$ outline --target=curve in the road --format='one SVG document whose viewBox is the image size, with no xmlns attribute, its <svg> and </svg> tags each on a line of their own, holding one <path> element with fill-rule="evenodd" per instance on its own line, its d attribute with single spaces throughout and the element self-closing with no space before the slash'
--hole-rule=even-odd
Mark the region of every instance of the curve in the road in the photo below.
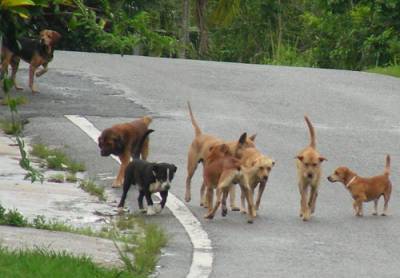
<svg viewBox="0 0 400 278">
<path fill-rule="evenodd" d="M 186 231 L 193 245 L 193 254 L 192 263 L 187 278 L 204 278 L 209 277 L 212 269 L 213 257 L 211 242 L 206 231 L 202 227 L 199 221 L 191 212 L 182 201 L 181 201 L 174 195 L 170 193 L 168 197 L 167 207 L 182 225 Z M 101 132 L 89 121 L 84 117 L 77 115 L 65 115 L 66 118 L 78 127 L 92 139 L 97 145 L 97 139 Z M 119 158 L 112 156 L 118 163 L 120 163 Z"/>
</svg>

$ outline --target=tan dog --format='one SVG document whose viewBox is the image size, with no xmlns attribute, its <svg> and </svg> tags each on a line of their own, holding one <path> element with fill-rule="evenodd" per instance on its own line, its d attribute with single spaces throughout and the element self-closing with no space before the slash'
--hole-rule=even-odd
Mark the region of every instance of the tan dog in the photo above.
<svg viewBox="0 0 400 278">
<path fill-rule="evenodd" d="M 195 137 L 191 144 L 188 154 L 187 171 L 185 199 L 186 202 L 190 202 L 191 198 L 191 180 L 200 162 L 204 164 L 205 159 L 208 157 L 209 153 L 210 147 L 218 145 L 225 143 L 228 147 L 231 154 L 237 157 L 240 157 L 240 151 L 244 148 L 250 147 L 254 147 L 256 143 L 254 143 L 256 135 L 253 135 L 249 137 L 246 136 L 243 146 L 238 149 L 238 141 L 229 142 L 225 142 L 221 139 L 211 135 L 205 134 L 202 132 L 193 115 L 191 107 L 188 101 L 188 107 L 191 120 L 193 126 L 195 131 Z M 235 203 L 235 188 L 231 186 L 230 195 L 230 205 L 232 210 L 240 210 Z M 200 204 L 201 206 L 206 205 L 204 201 L 204 197 L 205 187 L 204 182 L 201 187 L 200 193 L 201 199 Z"/>
<path fill-rule="evenodd" d="M 103 130 L 98 140 L 98 144 L 101 151 L 101 156 L 117 155 L 121 161 L 121 165 L 117 177 L 114 181 L 112 187 L 120 187 L 123 183 L 126 168 L 130 161 L 133 151 L 140 140 L 147 131 L 152 119 L 149 115 L 142 118 L 128 123 L 117 124 L 107 129 Z M 144 141 L 141 153 L 142 159 L 146 161 L 149 151 L 149 140 L 148 138 Z"/>
<path fill-rule="evenodd" d="M 252 200 L 254 200 L 254 192 L 258 185 L 259 185 L 257 197 L 255 206 L 255 210 L 258 210 L 260 205 L 261 198 L 267 183 L 270 173 L 272 169 L 275 164 L 275 161 L 268 157 L 264 155 L 259 151 L 255 148 L 245 148 L 242 153 L 241 163 L 242 169 L 242 177 L 240 183 L 242 183 L 242 186 L 248 185 L 251 195 Z M 246 213 L 245 203 L 246 193 L 245 191 L 242 191 L 241 198 L 241 212 Z M 253 217 L 256 217 L 255 211 Z M 250 202 L 253 203 L 254 201 Z"/>
<path fill-rule="evenodd" d="M 51 30 L 42 30 L 40 33 L 40 39 L 21 38 L 17 39 L 18 44 L 11 41 L 6 38 L 3 39 L 1 54 L 1 68 L 0 79 L 2 79 L 3 75 L 8 73 L 8 66 L 11 65 L 12 71 L 11 77 L 13 81 L 14 85 L 17 90 L 23 89 L 16 84 L 16 75 L 19 65 L 21 59 L 30 64 L 29 69 L 29 87 L 32 91 L 32 93 L 38 93 L 34 86 L 34 80 L 35 72 L 41 65 L 44 68 L 36 73 L 37 78 L 47 72 L 48 68 L 48 64 L 53 58 L 55 44 L 60 40 L 61 36 L 58 32 Z"/>
<path fill-rule="evenodd" d="M 386 164 L 384 172 L 382 175 L 366 178 L 360 177 L 348 168 L 343 166 L 336 169 L 333 174 L 328 177 L 329 182 L 342 182 L 349 191 L 353 198 L 354 199 L 353 206 L 356 216 L 363 216 L 363 202 L 374 201 L 374 209 L 373 216 L 378 214 L 377 208 L 379 199 L 383 194 L 384 200 L 384 210 L 381 216 L 386 216 L 387 214 L 388 203 L 391 195 L 392 188 L 392 184 L 389 178 L 390 172 L 390 156 L 386 155 Z"/>
<path fill-rule="evenodd" d="M 204 183 L 206 187 L 206 197 L 208 205 L 208 212 L 205 216 L 206 219 L 213 219 L 214 215 L 222 203 L 222 216 L 226 216 L 227 212 L 226 201 L 230 188 L 234 186 L 234 183 L 240 182 L 239 181 L 241 174 L 240 160 L 231 154 L 228 144 L 223 144 L 215 146 L 210 146 L 210 151 L 204 163 L 203 178 L 204 176 Z M 253 224 L 254 207 L 250 198 L 249 185 L 241 185 L 242 191 L 245 192 L 249 205 L 248 222 Z M 215 188 L 217 192 L 217 199 L 213 208 L 212 203 Z M 243 148 L 244 139 L 243 135 L 238 142 L 239 148 Z"/>
<path fill-rule="evenodd" d="M 301 197 L 301 201 L 300 216 L 303 221 L 308 221 L 315 210 L 317 195 L 318 197 L 318 189 L 322 172 L 321 167 L 321 163 L 327 159 L 319 154 L 316 148 L 316 143 L 315 132 L 313 127 L 310 121 L 306 115 L 305 120 L 308 126 L 310 134 L 310 145 L 301 151 L 296 157 L 296 162 L 298 178 L 298 184 Z M 310 193 L 307 192 L 310 190 Z"/>
</svg>

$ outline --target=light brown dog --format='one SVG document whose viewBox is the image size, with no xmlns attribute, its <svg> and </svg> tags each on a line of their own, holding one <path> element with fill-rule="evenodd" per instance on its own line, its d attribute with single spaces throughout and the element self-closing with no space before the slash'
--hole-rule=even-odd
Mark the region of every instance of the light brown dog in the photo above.
<svg viewBox="0 0 400 278">
<path fill-rule="evenodd" d="M 222 203 L 222 216 L 226 216 L 227 212 L 226 201 L 230 188 L 234 186 L 234 183 L 238 183 L 241 176 L 240 160 L 235 157 L 231 152 L 227 144 L 220 144 L 222 145 L 211 146 L 209 149 L 209 153 L 204 163 L 203 177 L 206 188 L 206 197 L 208 205 L 208 212 L 205 216 L 206 219 L 213 219 L 214 215 Z M 240 187 L 247 198 L 247 199 L 249 205 L 248 222 L 253 224 L 254 214 L 254 207 L 250 198 L 250 191 L 248 190 L 249 186 L 246 184 Z M 244 142 L 243 135 L 238 142 L 239 148 L 243 148 Z M 217 192 L 216 200 L 214 207 L 212 206 L 214 191 L 215 188 Z"/>
<path fill-rule="evenodd" d="M 53 58 L 55 44 L 60 40 L 61 36 L 58 32 L 51 30 L 44 30 L 40 32 L 40 38 L 38 39 L 21 38 L 17 39 L 17 43 L 11 41 L 7 38 L 3 39 L 1 54 L 1 67 L 0 80 L 6 74 L 8 73 L 8 66 L 11 65 L 12 71 L 11 79 L 13 80 L 14 85 L 17 90 L 23 89 L 17 85 L 16 79 L 16 75 L 19 65 L 21 59 L 30 64 L 29 69 L 29 87 L 32 91 L 32 93 L 38 93 L 34 86 L 34 80 L 35 72 L 41 65 L 44 68 L 36 73 L 37 78 L 47 72 L 48 68 L 48 64 Z"/>
<path fill-rule="evenodd" d="M 195 119 L 189 102 L 187 102 L 191 121 L 195 131 L 195 137 L 191 144 L 188 154 L 187 171 L 185 199 L 186 202 L 190 202 L 191 198 L 191 180 L 196 170 L 199 163 L 203 163 L 208 156 L 210 147 L 218 145 L 225 143 L 228 147 L 230 153 L 236 157 L 240 157 L 240 151 L 244 148 L 251 147 L 255 147 L 255 140 L 256 134 L 249 137 L 246 136 L 243 146 L 238 149 L 238 141 L 229 142 L 225 142 L 221 139 L 214 136 L 208 134 L 204 134 L 201 130 Z M 232 210 L 239 210 L 239 208 L 235 202 L 235 188 L 231 186 L 230 195 L 230 205 Z M 200 205 L 203 206 L 203 205 L 207 206 L 203 197 L 205 196 L 205 187 L 204 182 L 201 187 L 200 194 L 201 198 Z"/>
<path fill-rule="evenodd" d="M 120 187 L 123 183 L 126 168 L 129 162 L 136 145 L 138 144 L 140 140 L 147 131 L 152 119 L 150 116 L 146 116 L 142 118 L 128 123 L 117 124 L 107 129 L 103 130 L 98 140 L 98 145 L 101 152 L 101 156 L 117 155 L 120 159 L 121 163 L 117 177 L 114 181 L 112 187 Z M 149 151 L 149 139 L 147 138 L 144 143 L 141 152 L 141 156 L 143 160 L 147 159 Z"/>
<path fill-rule="evenodd" d="M 390 156 L 387 154 L 385 169 L 382 175 L 366 178 L 360 177 L 354 172 L 348 168 L 343 166 L 336 169 L 332 175 L 328 176 L 328 180 L 331 182 L 342 182 L 350 193 L 354 199 L 353 206 L 356 216 L 363 216 L 363 202 L 374 201 L 374 210 L 373 215 L 377 215 L 378 200 L 383 194 L 384 200 L 384 210 L 381 216 L 386 216 L 387 214 L 388 203 L 391 195 L 392 188 L 392 184 L 389 178 L 390 172 Z"/>
<path fill-rule="evenodd" d="M 310 135 L 310 145 L 301 151 L 296 157 L 296 161 L 298 180 L 298 184 L 301 197 L 300 216 L 303 221 L 308 221 L 313 213 L 315 212 L 316 202 L 318 194 L 318 189 L 322 172 L 321 165 L 325 158 L 319 154 L 316 148 L 316 138 L 314 129 L 310 121 L 306 115 L 305 120 L 309 129 Z M 310 189 L 310 193 L 308 192 Z"/>
<path fill-rule="evenodd" d="M 240 160 L 242 168 L 242 176 L 240 182 L 244 186 L 248 185 L 251 195 L 252 200 L 254 200 L 254 193 L 258 185 L 259 185 L 257 197 L 255 205 L 255 210 L 258 210 L 260 205 L 261 198 L 264 191 L 271 171 L 275 164 L 274 160 L 264 155 L 258 150 L 255 148 L 247 148 L 243 150 L 241 160 Z M 241 212 L 246 214 L 245 200 L 246 196 L 246 192 L 242 190 L 241 199 Z M 256 217 L 255 211 L 253 217 Z M 254 201 L 250 202 L 253 203 Z"/>
</svg>

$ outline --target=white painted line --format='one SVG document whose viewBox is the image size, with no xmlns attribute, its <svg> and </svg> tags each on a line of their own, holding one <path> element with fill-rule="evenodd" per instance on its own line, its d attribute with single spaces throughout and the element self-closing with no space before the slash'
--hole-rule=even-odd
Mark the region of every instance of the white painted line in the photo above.
<svg viewBox="0 0 400 278">
<path fill-rule="evenodd" d="M 209 277 L 212 269 L 213 257 L 211 242 L 206 231 L 202 227 L 199 221 L 191 212 L 181 200 L 171 193 L 168 195 L 168 200 L 166 205 L 168 208 L 182 225 L 186 231 L 193 245 L 193 252 L 192 263 L 187 278 L 204 278 Z M 82 116 L 76 115 L 66 115 L 64 116 L 82 130 L 97 144 L 97 140 L 100 134 L 100 132 L 92 123 Z M 119 163 L 120 163 L 119 159 L 115 156 L 111 156 Z"/>
</svg>

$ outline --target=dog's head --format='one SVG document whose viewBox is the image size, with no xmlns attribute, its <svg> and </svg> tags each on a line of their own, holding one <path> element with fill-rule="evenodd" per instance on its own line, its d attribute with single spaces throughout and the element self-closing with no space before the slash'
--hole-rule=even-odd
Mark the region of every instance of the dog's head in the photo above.
<svg viewBox="0 0 400 278">
<path fill-rule="evenodd" d="M 101 134 L 98 139 L 98 145 L 100 149 L 101 156 L 108 156 L 112 154 L 117 155 L 118 155 L 122 154 L 125 148 L 125 144 L 122 136 L 113 131 L 113 129 L 109 128 L 104 130 Z"/>
<path fill-rule="evenodd" d="M 60 40 L 61 36 L 58 32 L 51 30 L 45 29 L 40 32 L 40 42 L 45 45 L 49 46 L 53 46 Z"/>
<path fill-rule="evenodd" d="M 341 166 L 343 167 L 338 167 L 331 175 L 327 177 L 328 180 L 333 183 L 334 182 L 341 182 L 344 184 L 346 184 L 350 178 L 351 171 L 346 167 Z"/>
<path fill-rule="evenodd" d="M 160 190 L 162 191 L 166 191 L 170 189 L 171 185 L 171 183 L 177 170 L 177 168 L 174 164 L 162 163 L 157 163 L 153 165 L 152 171 L 155 178 L 157 182 L 161 183 Z"/>
<path fill-rule="evenodd" d="M 267 182 L 266 181 L 268 180 L 270 172 L 275 165 L 275 161 L 265 156 L 262 156 L 252 162 L 251 166 L 256 170 L 256 174 L 259 179 L 259 180 Z"/>
<path fill-rule="evenodd" d="M 320 172 L 321 165 L 323 161 L 327 160 L 325 157 L 321 156 L 316 152 L 313 150 L 311 150 L 298 156 L 295 158 L 299 160 L 301 165 L 304 178 L 311 180 L 315 178 Z"/>
</svg>

